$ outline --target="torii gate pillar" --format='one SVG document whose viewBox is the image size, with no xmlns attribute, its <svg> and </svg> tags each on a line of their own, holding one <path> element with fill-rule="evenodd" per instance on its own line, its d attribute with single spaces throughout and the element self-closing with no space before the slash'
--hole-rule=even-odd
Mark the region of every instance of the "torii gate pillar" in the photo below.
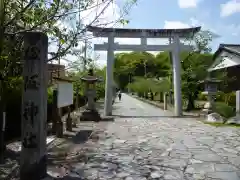
<svg viewBox="0 0 240 180">
<path fill-rule="evenodd" d="M 174 99 L 175 115 L 177 116 L 181 116 L 182 114 L 182 102 L 181 85 L 181 76 L 180 72 L 181 68 L 180 61 L 180 41 L 178 36 L 176 34 L 173 38 L 173 47 L 171 52 L 172 54 L 173 68 L 173 72 L 174 90 Z"/>
<path fill-rule="evenodd" d="M 113 73 L 114 55 L 114 51 L 113 47 L 114 43 L 114 34 L 115 33 L 111 32 L 108 37 L 107 60 L 106 75 L 105 92 L 105 99 L 104 110 L 104 114 L 105 116 L 109 116 L 112 115 L 112 109 L 113 91 Z"/>
</svg>

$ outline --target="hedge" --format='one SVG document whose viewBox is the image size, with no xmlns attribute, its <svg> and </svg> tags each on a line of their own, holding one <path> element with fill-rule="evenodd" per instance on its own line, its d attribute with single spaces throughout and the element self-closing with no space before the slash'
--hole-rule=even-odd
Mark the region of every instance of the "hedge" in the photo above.
<svg viewBox="0 0 240 180">
<path fill-rule="evenodd" d="M 235 116 L 235 113 L 234 108 L 228 105 L 223 102 L 215 102 L 213 107 L 213 111 L 216 112 L 222 116 L 226 118 L 229 118 Z"/>
<path fill-rule="evenodd" d="M 5 136 L 5 140 L 8 141 L 17 138 L 21 136 L 21 105 L 22 101 L 21 94 L 22 94 L 20 89 L 14 88 L 8 88 L 8 90 L 5 95 L 6 99 L 6 123 Z M 52 90 L 48 88 L 48 94 L 47 113 L 47 121 L 50 122 L 52 118 Z M 86 101 L 84 96 L 79 96 L 79 107 L 83 106 Z M 68 108 L 62 108 L 63 115 L 64 114 L 68 112 Z M 76 108 L 72 104 L 70 107 L 72 112 Z M 76 100 L 76 96 L 74 96 L 74 103 L 75 105 Z"/>
<path fill-rule="evenodd" d="M 236 93 L 234 92 L 229 93 L 225 93 L 221 91 L 217 92 L 217 93 L 215 97 L 215 100 L 218 102 L 223 102 L 228 105 L 231 106 L 235 107 L 236 105 Z M 207 99 L 207 95 L 200 93 L 198 97 L 198 100 L 206 101 Z"/>
</svg>

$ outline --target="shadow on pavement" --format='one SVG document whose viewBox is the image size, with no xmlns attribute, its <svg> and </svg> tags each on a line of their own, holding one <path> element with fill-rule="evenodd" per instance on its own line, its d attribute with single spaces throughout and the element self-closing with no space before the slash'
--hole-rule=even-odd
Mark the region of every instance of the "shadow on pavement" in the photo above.
<svg viewBox="0 0 240 180">
<path fill-rule="evenodd" d="M 79 144 L 84 143 L 88 140 L 89 136 L 91 135 L 93 131 L 91 130 L 81 130 L 75 134 L 64 134 L 63 137 L 64 138 L 75 144 Z"/>
<path fill-rule="evenodd" d="M 75 177 L 67 175 L 67 176 L 57 178 L 55 177 L 48 176 L 46 179 L 47 180 L 84 180 L 84 178 L 79 177 Z"/>
<path fill-rule="evenodd" d="M 76 134 L 72 139 L 72 142 L 76 144 L 85 143 L 88 139 L 92 133 L 94 131 L 90 130 L 82 130 Z"/>
<path fill-rule="evenodd" d="M 112 116 L 114 117 L 121 118 L 195 118 L 199 116 L 189 115 L 188 115 L 178 116 L 180 117 L 176 116 L 168 116 L 170 115 L 162 116 L 148 116 L 150 115 L 142 116 L 131 116 L 117 115 L 116 114 Z"/>
</svg>

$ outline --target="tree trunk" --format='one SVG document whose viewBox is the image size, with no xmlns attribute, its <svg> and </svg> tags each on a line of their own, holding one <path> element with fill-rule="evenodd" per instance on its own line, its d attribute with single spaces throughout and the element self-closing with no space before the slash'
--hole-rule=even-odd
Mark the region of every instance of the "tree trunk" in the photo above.
<svg viewBox="0 0 240 180">
<path fill-rule="evenodd" d="M 71 110 L 69 105 L 68 109 L 68 113 L 66 121 L 66 130 L 68 131 L 72 131 L 72 119 L 70 113 L 71 115 Z"/>
<path fill-rule="evenodd" d="M 163 92 L 160 92 L 159 95 L 159 101 L 162 102 L 163 102 Z"/>
<path fill-rule="evenodd" d="M 150 93 L 150 97 L 153 102 L 154 99 L 154 95 L 151 91 Z"/>
<path fill-rule="evenodd" d="M 195 98 L 191 95 L 188 96 L 188 100 L 187 109 L 185 110 L 189 111 L 195 109 L 194 99 Z"/>
</svg>

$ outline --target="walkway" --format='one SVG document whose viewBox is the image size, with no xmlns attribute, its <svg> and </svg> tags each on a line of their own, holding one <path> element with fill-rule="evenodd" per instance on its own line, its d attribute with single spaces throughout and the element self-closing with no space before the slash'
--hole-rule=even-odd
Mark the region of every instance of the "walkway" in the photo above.
<svg viewBox="0 0 240 180">
<path fill-rule="evenodd" d="M 81 152 L 84 148 L 85 156 L 66 166 L 72 171 L 68 174 L 69 179 L 77 180 L 83 177 L 90 180 L 97 179 L 105 180 L 109 179 L 116 180 L 145 180 L 154 179 L 177 180 L 198 180 L 202 179 L 207 180 L 240 180 L 240 129 L 227 127 L 216 128 L 202 123 L 190 118 L 172 118 L 170 114 L 152 106 L 144 103 L 129 96 L 124 94 L 120 103 L 117 99 L 114 108 L 114 114 L 116 117 L 115 122 L 102 122 L 96 125 L 94 135 L 83 145 L 81 145 Z"/>
</svg>

